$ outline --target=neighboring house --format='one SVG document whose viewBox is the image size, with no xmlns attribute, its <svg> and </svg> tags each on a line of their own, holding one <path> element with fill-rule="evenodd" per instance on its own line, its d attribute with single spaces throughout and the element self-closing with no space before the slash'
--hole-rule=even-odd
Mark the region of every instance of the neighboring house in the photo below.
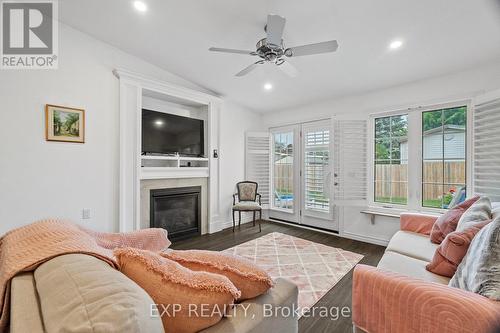
<svg viewBox="0 0 500 333">
<path fill-rule="evenodd" d="M 466 139 L 465 126 L 446 125 L 445 126 L 429 130 L 424 132 L 423 145 L 423 159 L 428 160 L 443 159 L 443 142 L 444 144 L 444 159 L 465 159 L 466 153 L 465 148 L 466 146 L 465 141 Z M 407 164 L 408 160 L 408 143 L 406 139 L 401 142 L 401 164 Z M 443 139 L 443 129 L 445 133 Z"/>
</svg>

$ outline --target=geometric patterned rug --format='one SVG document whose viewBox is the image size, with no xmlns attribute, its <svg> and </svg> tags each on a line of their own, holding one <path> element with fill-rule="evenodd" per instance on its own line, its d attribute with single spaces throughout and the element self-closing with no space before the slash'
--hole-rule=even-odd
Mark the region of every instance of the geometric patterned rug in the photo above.
<svg viewBox="0 0 500 333">
<path fill-rule="evenodd" d="M 310 308 L 345 276 L 363 257 L 362 255 L 284 234 L 275 232 L 222 251 L 223 252 L 241 256 L 250 260 L 265 270 L 274 278 L 283 277 L 295 283 L 299 290 L 299 307 L 304 310 Z"/>
</svg>

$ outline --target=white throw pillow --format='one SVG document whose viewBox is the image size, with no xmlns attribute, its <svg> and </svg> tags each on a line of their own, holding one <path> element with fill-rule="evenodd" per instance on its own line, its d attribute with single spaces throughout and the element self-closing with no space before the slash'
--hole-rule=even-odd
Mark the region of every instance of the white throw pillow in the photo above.
<svg viewBox="0 0 500 333">
<path fill-rule="evenodd" d="M 479 233 L 473 239 L 466 255 L 458 267 L 456 272 L 450 281 L 449 286 L 458 288 L 476 293 L 496 301 L 500 301 L 500 216 L 479 231 Z"/>
<path fill-rule="evenodd" d="M 492 207 L 490 199 L 487 197 L 480 197 L 475 203 L 464 212 L 459 221 L 457 225 L 456 231 L 461 232 L 468 228 L 470 223 L 475 223 L 492 219 Z"/>
</svg>

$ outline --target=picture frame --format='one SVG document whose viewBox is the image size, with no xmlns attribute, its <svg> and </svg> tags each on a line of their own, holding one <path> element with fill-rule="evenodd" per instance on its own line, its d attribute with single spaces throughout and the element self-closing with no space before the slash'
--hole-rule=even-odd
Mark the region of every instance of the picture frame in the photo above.
<svg viewBox="0 0 500 333">
<path fill-rule="evenodd" d="M 66 142 L 81 143 L 85 143 L 85 110 L 83 109 L 47 104 L 45 107 L 45 116 L 46 120 L 45 123 L 46 141 L 53 141 Z"/>
</svg>

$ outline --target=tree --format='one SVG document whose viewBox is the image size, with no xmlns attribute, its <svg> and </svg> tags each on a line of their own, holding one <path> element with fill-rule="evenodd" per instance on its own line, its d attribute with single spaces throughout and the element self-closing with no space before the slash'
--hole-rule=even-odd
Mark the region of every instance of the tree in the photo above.
<svg viewBox="0 0 500 333">
<path fill-rule="evenodd" d="M 59 112 L 55 111 L 53 115 L 53 121 L 54 133 L 59 136 L 62 124 L 62 123 Z"/>
<path fill-rule="evenodd" d="M 447 109 L 424 112 L 423 115 L 423 132 L 427 131 L 431 129 L 439 128 L 445 125 L 466 126 L 466 107 L 459 107 L 457 108 L 451 108 Z"/>
<path fill-rule="evenodd" d="M 70 113 L 72 114 L 67 115 L 65 122 L 66 131 L 69 133 L 72 133 L 71 128 L 78 120 L 79 122 L 79 114 L 74 113 Z M 77 132 L 77 130 L 73 131 L 76 132 Z"/>
</svg>

